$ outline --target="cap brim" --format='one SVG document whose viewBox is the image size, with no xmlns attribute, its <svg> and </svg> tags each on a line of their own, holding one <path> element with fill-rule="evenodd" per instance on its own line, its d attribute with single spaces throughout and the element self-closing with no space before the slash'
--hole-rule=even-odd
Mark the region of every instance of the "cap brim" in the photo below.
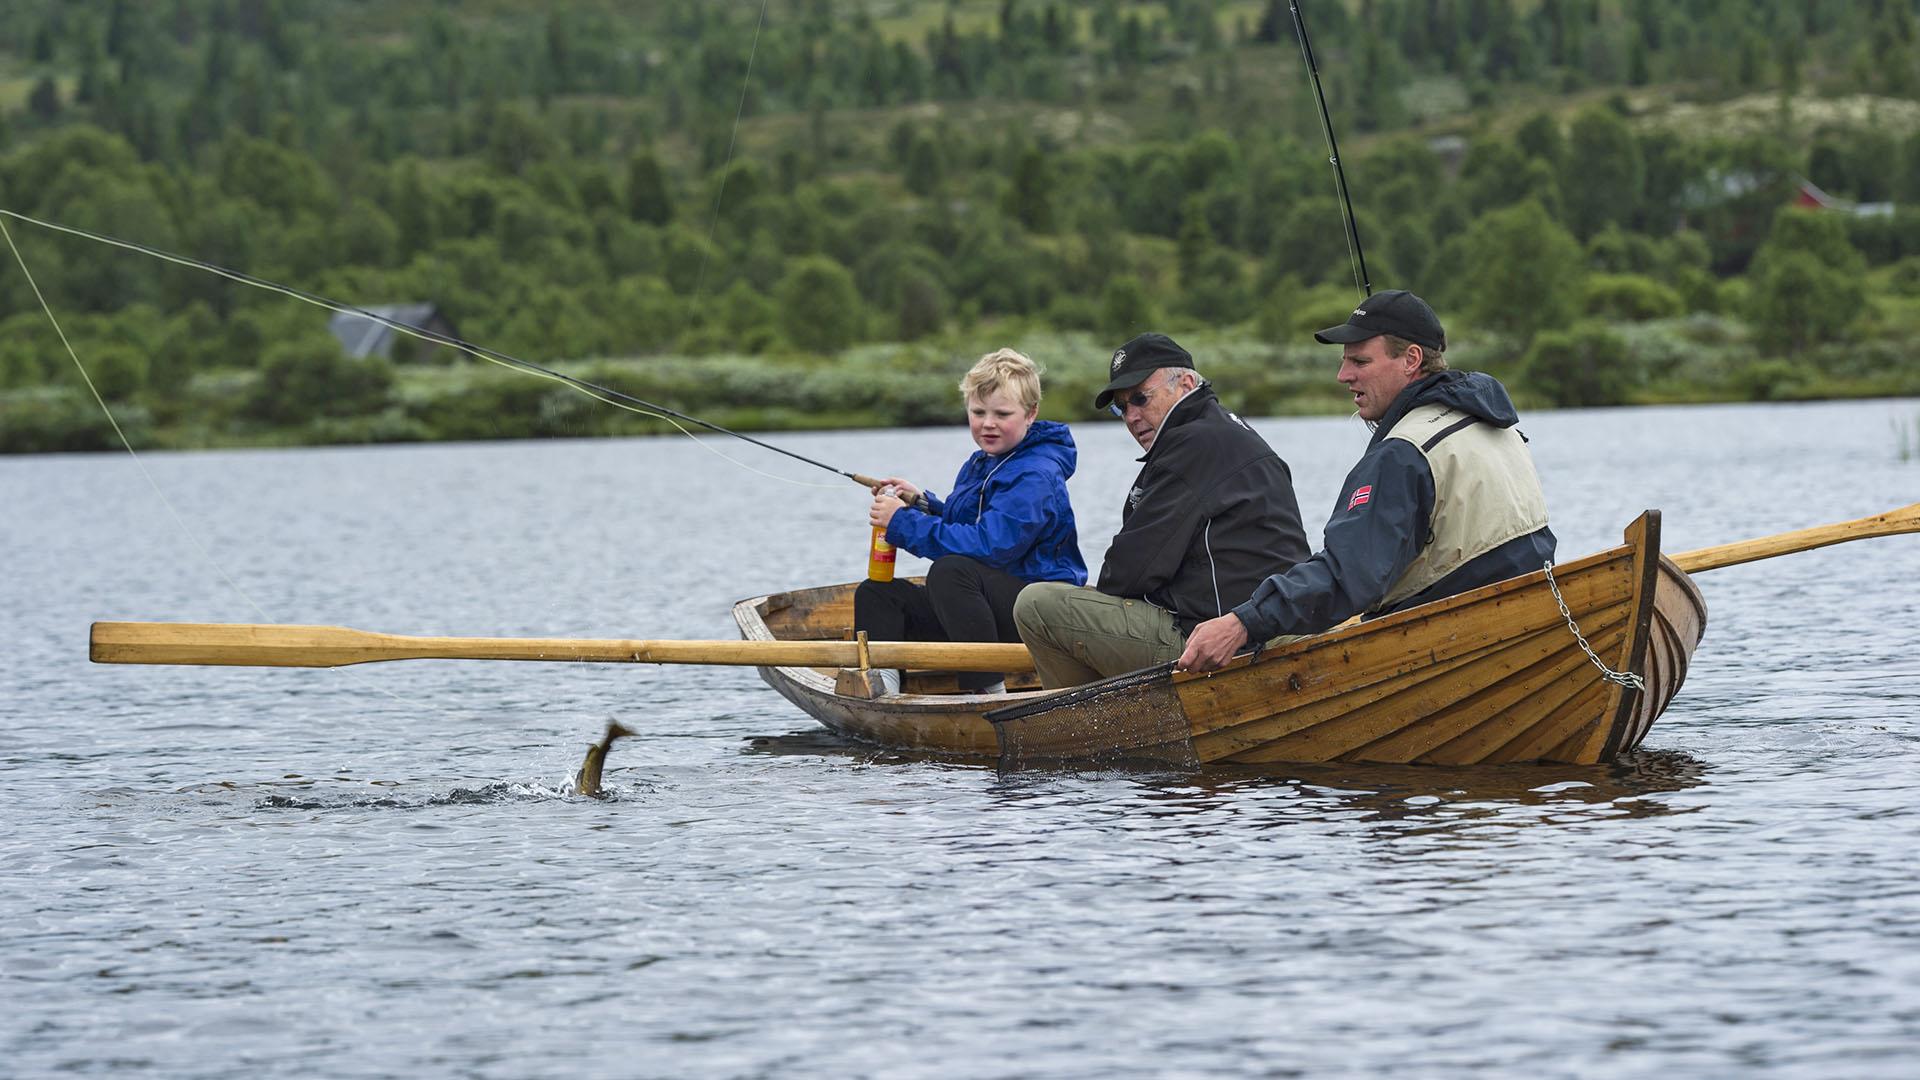
<svg viewBox="0 0 1920 1080">
<path fill-rule="evenodd" d="M 1355 343 L 1381 336 L 1383 332 L 1371 330 L 1348 323 L 1344 323 L 1315 333 L 1315 340 L 1323 344 L 1344 344 Z"/>
<path fill-rule="evenodd" d="M 1120 374 L 1107 384 L 1094 400 L 1094 409 L 1103 411 L 1110 405 L 1117 391 L 1132 388 L 1146 381 L 1157 369 L 1149 369 Z"/>
</svg>

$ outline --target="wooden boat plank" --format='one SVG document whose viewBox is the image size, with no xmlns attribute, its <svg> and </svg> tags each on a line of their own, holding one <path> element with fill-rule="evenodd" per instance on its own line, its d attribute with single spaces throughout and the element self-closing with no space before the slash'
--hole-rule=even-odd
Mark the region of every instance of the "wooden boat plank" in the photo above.
<svg viewBox="0 0 1920 1080">
<path fill-rule="evenodd" d="M 1544 629 L 1472 666 L 1450 670 L 1439 678 L 1412 685 L 1381 699 L 1370 708 L 1350 710 L 1343 715 L 1285 737 L 1249 757 L 1270 760 L 1362 760 L 1384 763 L 1405 763 L 1477 723 L 1477 718 L 1494 713 L 1530 691 L 1529 676 L 1538 677 L 1539 666 L 1578 648 L 1566 637 Z"/>
<path fill-rule="evenodd" d="M 1610 691 L 1600 681 L 1588 680 L 1579 683 L 1575 693 L 1518 736 L 1486 753 L 1483 763 L 1496 764 L 1550 760 L 1553 749 L 1572 738 L 1582 738 L 1602 723 L 1601 708 Z"/>
<path fill-rule="evenodd" d="M 1410 623 L 1358 645 L 1348 641 L 1309 638 L 1261 659 L 1251 671 L 1245 661 L 1212 676 L 1175 677 L 1185 712 L 1195 720 L 1195 740 L 1276 714 L 1281 701 L 1288 712 L 1389 679 L 1474 655 L 1517 634 L 1532 634 L 1550 614 L 1558 622 L 1558 610 L 1551 597 L 1538 590 L 1490 600 L 1485 611 L 1476 609 L 1464 627 L 1437 644 L 1421 623 Z M 1573 610 L 1588 620 L 1630 598 L 1629 565 L 1624 559 L 1596 567 L 1570 580 L 1563 589 Z"/>
<path fill-rule="evenodd" d="M 1467 665 L 1474 664 L 1524 638 L 1485 642 L 1479 649 L 1418 668 L 1392 672 L 1341 693 L 1319 697 L 1303 705 L 1291 705 L 1291 698 L 1271 700 L 1262 712 L 1245 711 L 1243 720 L 1231 727 L 1219 727 L 1193 737 L 1202 761 L 1233 760 L 1283 737 L 1358 710 L 1370 708 L 1383 699 Z M 1547 630 L 1536 630 L 1532 636 L 1545 635 Z"/>
<path fill-rule="evenodd" d="M 1484 692 L 1480 702 L 1464 702 L 1444 715 L 1416 724 L 1401 736 L 1382 741 L 1382 746 L 1398 741 L 1407 745 L 1396 746 L 1393 752 L 1404 754 L 1425 735 L 1429 748 L 1406 756 L 1404 760 L 1433 764 L 1476 764 L 1485 762 L 1492 754 L 1535 731 L 1567 702 L 1599 682 L 1584 653 L 1570 640 L 1560 652 Z M 1599 632 L 1591 642 L 1602 655 L 1623 645 L 1626 635 L 1622 629 Z M 1582 718 L 1563 718 L 1562 723 L 1577 727 Z"/>
<path fill-rule="evenodd" d="M 1331 704 L 1311 725 L 1304 725 L 1232 757 L 1237 761 L 1331 761 L 1388 736 L 1421 718 L 1440 712 L 1487 684 L 1489 658 L 1502 657 L 1505 672 L 1522 668 L 1556 652 L 1565 645 L 1548 627 L 1490 649 L 1484 658 L 1471 665 L 1451 667 L 1430 677 L 1404 676 Z"/>
</svg>

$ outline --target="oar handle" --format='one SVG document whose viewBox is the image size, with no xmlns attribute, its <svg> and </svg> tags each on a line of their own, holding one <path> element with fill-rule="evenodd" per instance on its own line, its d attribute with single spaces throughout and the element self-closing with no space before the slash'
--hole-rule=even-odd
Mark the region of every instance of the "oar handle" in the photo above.
<svg viewBox="0 0 1920 1080">
<path fill-rule="evenodd" d="M 1672 561 L 1690 574 L 1861 539 L 1907 533 L 1920 532 L 1920 502 L 1902 508 L 1863 518 L 1691 551 L 1671 556 Z"/>
<path fill-rule="evenodd" d="M 862 667 L 861 641 L 778 641 L 434 637 L 385 634 L 332 626 L 245 624 L 95 622 L 91 630 L 90 657 L 96 663 L 299 667 L 336 667 L 369 662 L 411 659 L 455 659 L 847 668 Z M 868 663 L 875 667 L 988 672 L 1031 672 L 1032 659 L 1023 645 L 1001 643 L 865 642 Z"/>
</svg>

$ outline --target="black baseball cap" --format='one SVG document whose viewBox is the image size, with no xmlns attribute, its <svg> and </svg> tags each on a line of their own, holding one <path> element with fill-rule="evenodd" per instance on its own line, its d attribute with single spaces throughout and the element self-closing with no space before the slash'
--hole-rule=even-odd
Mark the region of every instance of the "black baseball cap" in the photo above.
<svg viewBox="0 0 1920 1080">
<path fill-rule="evenodd" d="M 1106 409 L 1112 401 L 1116 392 L 1134 387 L 1145 381 L 1155 370 L 1166 368 L 1192 368 L 1192 356 L 1165 334 L 1147 333 L 1133 338 L 1113 353 L 1110 363 L 1110 381 L 1097 395 L 1094 404 L 1095 409 Z"/>
<path fill-rule="evenodd" d="M 1324 344 L 1349 344 L 1384 335 L 1393 335 L 1436 352 L 1444 352 L 1446 348 L 1444 329 L 1432 308 L 1418 296 L 1405 290 L 1389 290 L 1373 294 L 1361 303 L 1346 323 L 1317 332 L 1314 339 Z"/>
</svg>

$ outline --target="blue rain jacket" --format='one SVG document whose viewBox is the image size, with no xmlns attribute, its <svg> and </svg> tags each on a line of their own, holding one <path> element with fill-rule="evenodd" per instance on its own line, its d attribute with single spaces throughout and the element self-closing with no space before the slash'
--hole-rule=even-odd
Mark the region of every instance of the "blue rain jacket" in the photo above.
<svg viewBox="0 0 1920 1080">
<path fill-rule="evenodd" d="M 1084 586 L 1088 572 L 1078 547 L 1077 532 L 1066 484 L 1077 464 L 1077 450 L 1067 424 L 1036 420 L 1018 445 L 998 458 L 977 450 L 963 465 L 946 500 L 927 490 L 927 513 L 907 508 L 893 514 L 886 534 L 889 542 L 927 560 L 949 555 L 964 555 L 1029 582 L 1060 581 Z"/>
</svg>

